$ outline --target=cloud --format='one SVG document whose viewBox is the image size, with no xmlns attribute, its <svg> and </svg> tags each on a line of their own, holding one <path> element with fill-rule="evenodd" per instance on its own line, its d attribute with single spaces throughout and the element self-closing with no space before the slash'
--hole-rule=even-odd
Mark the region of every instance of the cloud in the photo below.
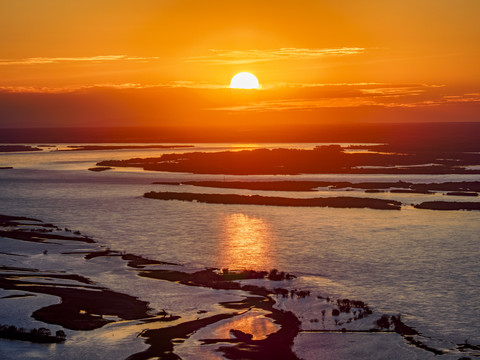
<svg viewBox="0 0 480 360">
<path fill-rule="evenodd" d="M 210 49 L 211 54 L 204 56 L 190 57 L 186 59 L 186 62 L 197 62 L 211 64 L 223 64 L 227 65 L 234 64 L 243 64 L 283 60 L 297 60 L 314 59 L 329 56 L 339 56 L 354 55 L 364 53 L 367 49 L 356 47 L 344 47 L 340 48 L 326 48 L 320 49 L 298 48 L 287 48 L 260 50 L 256 49 L 250 50 L 226 50 Z"/>
<path fill-rule="evenodd" d="M 72 93 L 91 89 L 100 88 L 125 89 L 140 89 L 146 87 L 140 84 L 128 83 L 121 84 L 98 84 L 86 86 L 80 86 L 58 87 L 45 87 L 23 86 L 0 86 L 0 93 L 19 93 L 42 94 L 51 94 Z"/>
<path fill-rule="evenodd" d="M 242 102 L 230 93 L 228 85 L 216 83 L 187 81 L 174 81 L 159 84 L 123 83 L 118 84 L 106 83 L 85 86 L 52 88 L 46 87 L 12 86 L 0 86 L 0 93 L 27 94 L 53 94 L 80 93 L 84 94 L 93 93 L 97 90 L 128 91 L 133 94 L 144 89 L 149 89 L 153 91 L 162 90 L 162 96 L 179 98 L 186 103 L 191 100 L 192 92 L 170 92 L 169 89 L 187 89 L 212 90 L 217 91 L 204 98 L 203 103 L 195 101 L 195 105 L 204 110 L 230 112 L 307 111 L 312 111 L 324 108 L 347 108 L 370 107 L 395 108 L 413 108 L 430 107 L 446 105 L 480 105 L 480 94 L 475 92 L 464 94 L 453 93 L 445 95 L 446 89 L 437 89 L 444 85 L 412 84 L 351 83 L 331 84 L 303 84 L 281 83 L 270 89 L 259 90 L 255 97 L 256 101 L 248 101 Z M 285 98 L 281 87 L 295 87 L 299 90 L 287 93 L 297 95 L 293 98 Z"/>
<path fill-rule="evenodd" d="M 100 83 L 89 85 L 76 86 L 56 87 L 12 86 L 0 86 L 0 92 L 52 93 L 71 92 L 88 89 L 97 88 L 128 89 L 167 88 L 209 89 L 229 89 L 229 84 L 219 82 L 197 81 L 179 80 L 162 83 L 152 84 L 130 83 Z M 425 88 L 434 86 L 421 84 L 401 85 L 378 83 L 294 83 L 276 82 L 262 85 L 262 89 L 267 91 L 272 90 L 278 90 L 284 88 L 313 89 L 317 88 L 327 92 L 333 89 L 343 89 L 347 88 L 356 91 L 360 94 L 384 96 L 391 96 L 412 95 L 423 92 Z"/>
<path fill-rule="evenodd" d="M 298 110 L 310 111 L 323 108 L 353 108 L 369 106 L 388 108 L 414 108 L 438 106 L 452 104 L 480 104 L 480 94 L 474 93 L 459 95 L 454 95 L 442 96 L 437 98 L 433 95 L 422 100 L 416 101 L 401 101 L 397 98 L 401 96 L 414 95 L 420 95 L 423 91 L 420 89 L 414 89 L 406 88 L 402 93 L 402 88 L 386 88 L 384 89 L 371 89 L 375 91 L 368 92 L 363 89 L 359 90 L 362 95 L 356 96 L 344 96 L 316 98 L 287 99 L 269 100 L 248 103 L 239 105 L 211 108 L 207 110 L 236 112 L 237 111 L 249 111 L 260 112 L 275 111 Z"/>
<path fill-rule="evenodd" d="M 480 103 L 480 93 L 468 93 L 470 94 L 465 94 L 462 96 L 444 96 L 443 98 L 444 102 L 449 103 Z"/>
<path fill-rule="evenodd" d="M 97 63 L 117 61 L 138 61 L 140 62 L 161 59 L 158 57 L 140 57 L 124 55 L 100 55 L 102 56 L 82 57 L 35 57 L 19 59 L 0 59 L 0 66 L 11 65 L 39 65 L 48 64 L 71 63 L 75 62 L 92 63 Z"/>
<path fill-rule="evenodd" d="M 253 111 L 257 112 L 272 111 L 297 110 L 311 110 L 321 108 L 332 108 L 349 107 L 368 106 L 377 105 L 374 101 L 369 99 L 357 97 L 353 97 L 351 98 L 338 98 L 316 99 L 284 99 L 256 102 L 243 105 L 239 105 L 227 107 L 221 107 L 209 109 L 209 110 L 226 111 Z"/>
<path fill-rule="evenodd" d="M 205 81 L 173 81 L 168 83 L 156 85 L 156 86 L 160 87 L 183 88 L 208 89 L 220 89 L 229 88 L 229 84 L 218 83 L 214 83 Z"/>
<path fill-rule="evenodd" d="M 0 93 L 8 93 L 29 94 L 27 93 L 34 94 L 41 94 L 45 93 L 46 94 L 65 93 L 74 92 L 80 89 L 78 88 L 54 88 L 46 87 L 24 86 L 0 86 Z"/>
<path fill-rule="evenodd" d="M 425 89 L 412 87 L 387 87 L 383 88 L 379 88 L 365 89 L 360 90 L 363 94 L 372 95 L 394 97 L 413 95 L 419 95 L 425 92 Z"/>
<path fill-rule="evenodd" d="M 126 83 L 114 84 L 116 83 L 100 83 L 91 85 L 58 87 L 46 87 L 24 86 L 0 86 L 0 93 L 34 93 L 39 94 L 43 93 L 48 94 L 70 93 L 86 91 L 94 89 L 115 89 L 119 90 L 132 89 L 143 89 L 166 88 L 206 89 L 225 89 L 230 87 L 225 84 L 205 82 L 183 81 L 173 81 L 168 83 L 154 84 Z"/>
</svg>

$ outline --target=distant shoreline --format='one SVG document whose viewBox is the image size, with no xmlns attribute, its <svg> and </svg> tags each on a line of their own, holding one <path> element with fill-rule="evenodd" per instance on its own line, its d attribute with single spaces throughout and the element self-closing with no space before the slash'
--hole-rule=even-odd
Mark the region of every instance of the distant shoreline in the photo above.
<svg viewBox="0 0 480 360">
<path fill-rule="evenodd" d="M 461 147 L 469 143 L 473 144 L 478 143 L 478 135 L 480 131 L 480 122 L 433 122 L 418 123 L 398 122 L 394 123 L 384 122 L 343 123 L 301 124 L 296 122 L 288 124 L 245 126 L 241 124 L 189 125 L 183 124 L 151 126 L 71 127 L 25 127 L 21 128 L 5 127 L 0 130 L 0 143 L 20 144 L 29 143 L 222 143 L 226 142 L 247 143 L 339 143 L 408 143 L 412 144 L 424 143 L 434 147 L 441 145 L 456 143 Z"/>
<path fill-rule="evenodd" d="M 176 193 L 178 192 L 154 192 L 152 191 L 144 194 L 145 198 L 161 200 L 175 200 L 219 204 L 263 205 L 276 206 L 311 207 L 357 208 L 366 208 L 388 210 L 400 210 L 402 204 L 398 201 L 369 198 L 343 197 L 331 197 L 303 199 L 297 198 L 274 197 L 255 195 L 219 194 Z"/>
<path fill-rule="evenodd" d="M 449 147 L 442 149 L 431 149 L 427 147 L 389 146 L 366 146 L 359 152 L 352 152 L 348 150 L 359 150 L 355 147 L 344 148 L 339 145 L 321 145 L 311 149 L 276 148 L 275 149 L 259 148 L 252 150 L 207 152 L 168 153 L 157 157 L 128 159 L 124 160 L 108 160 L 97 162 L 96 166 L 123 167 L 135 167 L 150 171 L 183 172 L 199 174 L 250 175 L 287 175 L 310 174 L 391 174 L 397 175 L 414 174 L 480 174 L 480 170 L 470 166 L 480 166 L 480 152 L 461 150 Z"/>
<path fill-rule="evenodd" d="M 166 149 L 187 148 L 191 148 L 195 145 L 71 145 L 66 149 L 61 149 L 57 151 L 90 151 L 113 150 L 131 150 L 152 149 Z"/>
<path fill-rule="evenodd" d="M 433 191 L 449 191 L 446 195 L 469 196 L 477 196 L 480 191 L 480 181 L 466 182 L 423 183 L 414 183 L 401 181 L 393 182 L 364 182 L 356 183 L 345 181 L 245 181 L 186 181 L 182 182 L 153 182 L 153 184 L 166 185 L 190 185 L 200 187 L 239 189 L 270 191 L 300 191 L 311 192 L 316 191 L 317 188 L 326 187 L 337 190 L 350 188 L 367 190 L 365 192 L 382 192 L 392 188 L 397 189 L 404 189 L 398 191 L 412 193 L 429 194 Z"/>
</svg>

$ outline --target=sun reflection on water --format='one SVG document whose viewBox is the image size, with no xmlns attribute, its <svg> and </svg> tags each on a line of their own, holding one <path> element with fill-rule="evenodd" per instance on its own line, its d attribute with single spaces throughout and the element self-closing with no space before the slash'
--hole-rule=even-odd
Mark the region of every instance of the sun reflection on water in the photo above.
<svg viewBox="0 0 480 360">
<path fill-rule="evenodd" d="M 266 338 L 270 334 L 278 331 L 279 327 L 274 324 L 272 320 L 264 316 L 265 312 L 258 309 L 252 309 L 246 313 L 220 323 L 218 327 L 215 328 L 212 338 L 231 338 L 230 329 L 242 330 L 245 333 L 253 335 L 253 340 L 261 340 Z"/>
<path fill-rule="evenodd" d="M 270 269 L 273 262 L 271 249 L 272 241 L 272 234 L 269 226 L 263 219 L 240 213 L 226 215 L 223 224 L 223 235 L 224 242 L 221 251 L 219 262 L 231 269 L 252 269 L 259 270 Z"/>
</svg>

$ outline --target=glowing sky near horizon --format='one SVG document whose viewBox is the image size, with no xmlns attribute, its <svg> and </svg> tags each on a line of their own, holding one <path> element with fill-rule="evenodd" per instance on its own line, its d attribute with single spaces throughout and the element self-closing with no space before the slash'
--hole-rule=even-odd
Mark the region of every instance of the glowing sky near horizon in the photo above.
<svg viewBox="0 0 480 360">
<path fill-rule="evenodd" d="M 292 112 L 299 122 L 390 121 L 478 121 L 480 101 L 480 68 L 477 63 L 480 53 L 480 29 L 477 24 L 480 2 L 475 0 L 430 0 L 418 1 L 376 0 L 361 2 L 352 0 L 298 1 L 278 1 L 273 8 L 270 1 L 246 1 L 140 0 L 134 2 L 123 0 L 68 2 L 60 0 L 3 0 L 0 4 L 0 126 L 107 125 L 125 124 L 162 125 L 178 121 L 188 124 L 193 117 L 198 122 L 247 123 L 254 113 L 254 122 L 287 121 Z M 262 91 L 246 94 L 229 92 L 229 80 L 238 72 L 251 72 L 261 79 Z"/>
</svg>

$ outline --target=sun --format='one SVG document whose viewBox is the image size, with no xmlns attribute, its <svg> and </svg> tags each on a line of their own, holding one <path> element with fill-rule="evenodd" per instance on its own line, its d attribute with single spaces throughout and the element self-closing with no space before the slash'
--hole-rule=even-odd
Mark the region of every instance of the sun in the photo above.
<svg viewBox="0 0 480 360">
<path fill-rule="evenodd" d="M 237 74 L 231 79 L 230 88 L 235 89 L 260 89 L 260 86 L 256 76 L 248 72 L 241 72 Z"/>
</svg>

